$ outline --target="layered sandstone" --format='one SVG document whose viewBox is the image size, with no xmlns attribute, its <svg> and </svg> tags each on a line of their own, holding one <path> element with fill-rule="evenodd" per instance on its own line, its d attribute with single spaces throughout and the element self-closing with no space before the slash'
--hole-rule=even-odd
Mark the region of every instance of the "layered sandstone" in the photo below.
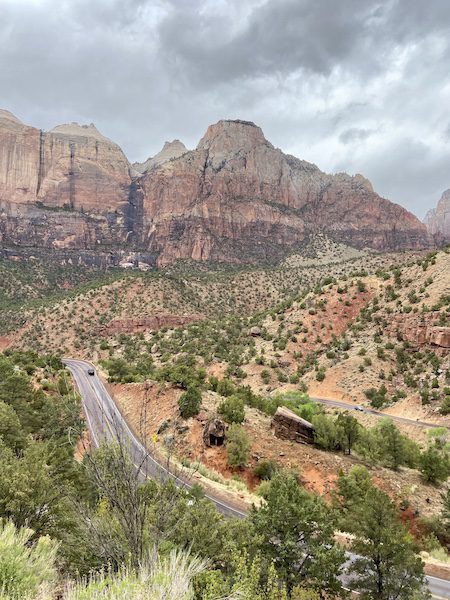
<svg viewBox="0 0 450 600">
<path fill-rule="evenodd" d="M 5 248 L 24 247 L 40 248 L 142 253 L 147 263 L 163 266 L 181 259 L 206 260 L 241 263 L 273 262 L 305 245 L 317 232 L 325 232 L 329 237 L 352 246 L 386 250 L 426 247 L 430 242 L 425 226 L 403 208 L 377 196 L 367 179 L 360 175 L 352 177 L 346 174 L 328 175 L 312 164 L 282 153 L 266 140 L 260 128 L 247 121 L 221 121 L 209 127 L 195 150 L 189 152 L 179 140 L 166 144 L 160 153 L 139 167 L 144 173 L 131 172 L 129 163 L 119 147 L 100 133 L 93 125 L 61 125 L 48 132 L 24 125 L 8 111 L 0 111 L 0 243 Z"/>
<path fill-rule="evenodd" d="M 428 212 L 425 218 L 425 222 L 427 226 L 429 233 L 434 236 L 443 241 L 450 241 L 450 188 L 443 193 L 436 207 Z"/>
<path fill-rule="evenodd" d="M 180 157 L 188 151 L 184 144 L 179 140 L 176 139 L 171 142 L 165 142 L 165 143 L 161 151 L 154 156 L 149 158 L 143 163 L 133 163 L 133 166 L 137 173 L 143 174 L 150 169 L 161 165 L 169 161 Z"/>
<path fill-rule="evenodd" d="M 55 248 L 96 248 L 100 246 L 126 242 L 136 209 L 130 206 L 130 178 L 128 161 L 119 147 L 98 132 L 94 125 L 82 126 L 77 124 L 61 125 L 48 132 L 25 125 L 7 111 L 0 111 L 0 238 L 3 246 L 31 246 Z"/>
<path fill-rule="evenodd" d="M 416 217 L 401 207 L 377 196 L 368 180 L 359 175 L 352 177 L 346 174 L 329 175 L 322 172 L 317 166 L 282 153 L 266 140 L 260 128 L 247 121 L 221 121 L 209 128 L 194 150 L 143 175 L 141 182 L 144 193 L 144 236 L 149 250 L 156 253 L 160 265 L 169 264 L 178 258 L 240 262 L 273 261 L 300 247 L 313 234 L 324 231 L 334 239 L 358 247 L 370 247 L 380 250 L 424 247 L 429 244 L 426 228 Z"/>
</svg>

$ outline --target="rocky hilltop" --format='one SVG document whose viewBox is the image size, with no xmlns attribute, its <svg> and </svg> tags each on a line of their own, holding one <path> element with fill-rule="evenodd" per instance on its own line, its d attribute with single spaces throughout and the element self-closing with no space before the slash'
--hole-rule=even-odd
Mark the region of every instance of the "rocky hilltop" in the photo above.
<svg viewBox="0 0 450 600">
<path fill-rule="evenodd" d="M 166 142 L 160 152 L 154 156 L 149 158 L 143 163 L 133 163 L 133 167 L 138 173 L 143 174 L 151 168 L 159 166 L 173 159 L 178 158 L 188 151 L 184 144 L 179 140 L 176 139 L 171 142 Z"/>
<path fill-rule="evenodd" d="M 425 226 L 404 208 L 378 196 L 364 176 L 330 175 L 322 172 L 317 166 L 285 154 L 267 141 L 260 128 L 250 122 L 225 120 L 209 127 L 195 150 L 189 151 L 177 140 L 166 144 L 161 152 L 144 163 L 131 166 L 119 147 L 100 133 L 93 125 L 61 125 L 48 132 L 25 125 L 9 112 L 0 110 L 0 241 L 3 248 L 25 248 L 70 249 L 81 256 L 91 251 L 140 253 L 140 260 L 161 266 L 185 259 L 248 263 L 276 260 L 306 244 L 311 236 L 323 231 L 332 239 L 352 246 L 389 250 L 426 247 L 431 243 Z"/>
<path fill-rule="evenodd" d="M 429 210 L 424 220 L 430 234 L 439 240 L 446 241 L 450 241 L 450 189 L 447 189 L 442 195 L 435 209 Z"/>
</svg>

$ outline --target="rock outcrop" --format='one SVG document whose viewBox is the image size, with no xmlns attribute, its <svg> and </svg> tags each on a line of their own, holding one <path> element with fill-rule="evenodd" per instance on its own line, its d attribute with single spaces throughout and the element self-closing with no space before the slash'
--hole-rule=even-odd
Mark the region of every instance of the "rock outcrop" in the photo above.
<svg viewBox="0 0 450 600">
<path fill-rule="evenodd" d="M 107 336 L 116 335 L 122 333 L 137 333 L 157 330 L 166 327 L 177 327 L 188 324 L 195 320 L 195 316 L 160 315 L 155 315 L 137 318 L 116 319 L 107 325 L 103 326 L 98 329 L 99 336 Z"/>
<path fill-rule="evenodd" d="M 300 417 L 295 413 L 285 407 L 282 406 L 278 407 L 272 420 L 272 426 L 274 430 L 275 436 L 281 439 L 285 439 L 295 441 L 301 443 L 310 444 L 314 443 L 314 426 L 306 420 Z"/>
<path fill-rule="evenodd" d="M 133 167 L 138 173 L 142 174 L 150 169 L 161 165 L 169 161 L 180 157 L 188 151 L 184 144 L 179 140 L 176 139 L 171 142 L 165 142 L 165 143 L 161 151 L 153 157 L 148 158 L 144 163 L 133 163 Z"/>
<path fill-rule="evenodd" d="M 48 132 L 24 125 L 8 111 L 0 111 L 0 243 L 3 248 L 33 248 L 118 253 L 137 253 L 147 264 L 164 266 L 181 259 L 205 260 L 238 263 L 274 262 L 305 245 L 317 232 L 324 232 L 333 239 L 353 246 L 388 250 L 426 247 L 431 243 L 425 226 L 403 208 L 378 196 L 363 176 L 327 175 L 314 165 L 283 153 L 266 140 L 260 128 L 247 121 L 221 121 L 209 127 L 195 150 L 189 152 L 179 140 L 167 144 L 158 155 L 133 170 L 119 147 L 101 134 L 93 125 L 61 125 Z"/>
<path fill-rule="evenodd" d="M 268 142 L 259 127 L 244 121 L 222 121 L 210 127 L 194 150 L 143 175 L 141 182 L 144 193 L 144 235 L 149 244 L 148 249 L 158 255 L 159 265 L 170 264 L 179 257 L 204 260 L 254 263 L 260 261 L 274 261 L 305 244 L 310 236 L 323 230 L 335 240 L 357 247 L 371 247 L 381 250 L 392 249 L 419 248 L 429 244 L 426 228 L 416 217 L 401 207 L 375 195 L 369 182 L 359 175 L 354 177 L 345 174 L 327 175 L 314 165 L 283 153 Z"/>
<path fill-rule="evenodd" d="M 447 189 L 442 195 L 436 207 L 436 208 L 429 210 L 424 221 L 430 234 L 436 238 L 438 242 L 446 242 L 450 241 L 450 189 Z"/>
</svg>

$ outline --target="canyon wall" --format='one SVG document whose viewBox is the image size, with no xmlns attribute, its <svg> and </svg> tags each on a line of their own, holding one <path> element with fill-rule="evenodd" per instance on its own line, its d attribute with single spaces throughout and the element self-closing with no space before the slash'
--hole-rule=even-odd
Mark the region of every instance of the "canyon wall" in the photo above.
<svg viewBox="0 0 450 600">
<path fill-rule="evenodd" d="M 305 245 L 315 233 L 324 232 L 333 239 L 353 246 L 387 250 L 428 247 L 431 242 L 425 226 L 404 208 L 378 196 L 364 177 L 344 174 L 328 175 L 314 165 L 285 154 L 267 141 L 259 127 L 244 121 L 222 121 L 209 127 L 195 150 L 189 152 L 179 140 L 166 144 L 161 152 L 141 165 L 131 167 L 120 148 L 100 133 L 94 126 L 62 125 L 46 132 L 25 125 L 7 111 L 0 111 L 0 244 L 5 249 L 30 248 L 119 253 L 134 252 L 142 254 L 148 264 L 163 266 L 181 259 L 206 260 L 237 263 L 273 262 Z"/>
</svg>

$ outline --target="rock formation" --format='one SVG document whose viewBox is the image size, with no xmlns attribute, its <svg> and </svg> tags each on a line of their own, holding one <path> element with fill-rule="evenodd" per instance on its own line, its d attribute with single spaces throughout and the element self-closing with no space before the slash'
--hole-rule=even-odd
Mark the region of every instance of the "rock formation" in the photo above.
<svg viewBox="0 0 450 600">
<path fill-rule="evenodd" d="M 285 439 L 308 444 L 314 443 L 314 426 L 306 420 L 300 417 L 296 413 L 283 406 L 278 407 L 272 420 L 272 426 L 274 429 L 275 436 L 281 439 Z"/>
<path fill-rule="evenodd" d="M 70 250 L 86 257 L 86 252 L 137 253 L 136 261 L 159 266 L 170 264 L 179 259 L 207 260 L 240 263 L 273 262 L 303 246 L 318 232 L 325 232 L 329 237 L 356 247 L 370 247 L 381 250 L 427 247 L 430 243 L 425 226 L 403 208 L 378 196 L 363 176 L 327 175 L 314 165 L 283 153 L 268 142 L 259 127 L 244 121 L 221 121 L 209 127 L 195 150 L 189 152 L 179 140 L 166 144 L 159 154 L 133 170 L 119 147 L 105 137 L 92 125 L 62 125 L 46 132 L 25 125 L 7 111 L 0 111 L 0 245 L 9 252 L 21 248 Z"/>
<path fill-rule="evenodd" d="M 450 241 L 450 188 L 443 193 L 436 207 L 436 208 L 429 210 L 424 221 L 427 226 L 429 232 L 432 236 L 436 237 L 438 242 Z"/>
<path fill-rule="evenodd" d="M 268 142 L 259 127 L 245 121 L 222 121 L 209 127 L 196 149 L 145 174 L 141 181 L 144 194 L 144 234 L 149 244 L 148 249 L 157 254 L 159 265 L 169 264 L 180 257 L 192 259 L 251 263 L 276 260 L 305 243 L 311 234 L 324 230 L 333 239 L 358 247 L 369 246 L 380 250 L 423 247 L 429 243 L 425 227 L 411 213 L 374 193 L 370 184 L 361 176 L 352 177 L 346 174 L 330 175 L 323 173 L 314 165 L 283 153 Z"/>
<path fill-rule="evenodd" d="M 153 157 L 148 158 L 144 163 L 133 163 L 133 167 L 138 173 L 142 174 L 150 169 L 161 165 L 169 161 L 180 157 L 188 151 L 184 144 L 180 141 L 176 139 L 171 142 L 165 142 L 165 143 L 161 151 Z"/>
</svg>

